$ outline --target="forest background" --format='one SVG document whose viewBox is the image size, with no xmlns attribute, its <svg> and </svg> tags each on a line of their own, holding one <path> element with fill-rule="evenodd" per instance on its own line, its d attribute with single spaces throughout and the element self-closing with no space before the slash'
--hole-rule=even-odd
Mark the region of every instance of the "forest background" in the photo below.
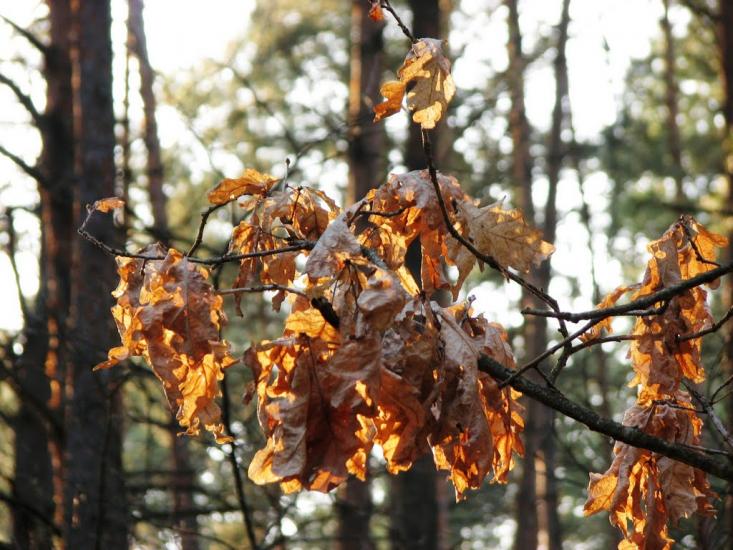
<svg viewBox="0 0 733 550">
<path fill-rule="evenodd" d="M 182 439 L 157 385 L 144 366 L 133 362 L 123 376 L 111 375 L 103 387 L 82 372 L 105 358 L 108 326 L 114 263 L 109 257 L 72 276 L 69 265 L 79 220 L 68 189 L 83 162 L 72 139 L 72 110 L 58 75 L 68 69 L 54 60 L 75 23 L 66 16 L 100 18 L 78 37 L 89 51 L 111 49 L 113 95 L 97 115 L 108 130 L 106 170 L 98 182 L 85 175 L 86 203 L 113 192 L 127 197 L 129 208 L 116 220 L 129 249 L 156 239 L 183 247 L 192 241 L 209 188 L 249 166 L 313 185 L 348 204 L 393 173 L 426 167 L 420 141 L 403 116 L 372 125 L 370 108 L 380 100 L 378 85 L 401 64 L 405 42 L 397 27 L 370 22 L 367 2 L 314 1 L 223 2 L 171 11 L 169 3 L 115 0 L 98 12 L 76 13 L 76 3 L 20 3 L 2 10 L 0 76 L 0 174 L 0 297 L 0 542 L 15 547 L 44 547 L 63 540 L 68 514 L 54 473 L 67 459 L 69 476 L 108 469 L 113 473 L 99 484 L 103 531 L 83 534 L 116 546 L 206 548 L 274 547 L 411 548 L 607 548 L 617 539 L 604 514 L 583 518 L 588 473 L 607 469 L 612 442 L 567 419 L 535 406 L 525 432 L 528 454 L 507 485 L 488 485 L 457 504 L 443 475 L 419 462 L 411 472 L 392 478 L 374 455 L 370 484 L 351 483 L 335 493 L 282 495 L 277 488 L 252 485 L 245 468 L 262 442 L 253 405 L 239 399 L 251 377 L 242 366 L 231 368 L 223 387 L 225 420 L 236 442 L 219 446 L 206 438 Z M 587 310 L 618 283 L 640 280 L 648 244 L 685 212 L 722 234 L 731 233 L 730 165 L 731 91 L 731 8 L 725 0 L 576 2 L 416 0 L 394 3 L 417 35 L 446 37 L 458 90 L 447 117 L 436 133 L 436 163 L 485 204 L 499 200 L 521 207 L 557 248 L 550 271 L 539 271 L 540 282 L 568 310 Z M 634 398 L 624 343 L 609 343 L 571 359 L 563 385 L 567 394 L 618 420 Z M 528 329 L 520 310 L 521 293 L 494 274 L 475 272 L 466 287 L 475 308 L 508 328 L 518 357 L 533 357 L 556 340 L 546 325 Z M 681 547 L 717 548 L 733 544 L 725 483 L 711 479 L 720 498 L 717 518 L 684 520 L 672 532 Z M 277 336 L 282 320 L 270 311 L 267 295 L 243 299 L 244 319 L 231 312 L 227 336 L 240 351 L 251 341 Z M 730 331 L 722 330 L 707 339 L 705 362 L 708 378 L 701 390 L 709 400 L 728 376 Z M 223 208 L 208 225 L 204 247 L 213 253 L 223 250 L 238 212 Z M 724 390 L 714 397 L 720 417 L 733 425 L 731 399 Z M 712 298 L 716 319 L 731 305 L 729 287 Z M 75 331 L 98 324 L 100 341 L 73 341 Z M 706 444 L 716 447 L 715 435 L 706 432 Z M 74 386 L 73 406 L 63 396 Z"/>
</svg>

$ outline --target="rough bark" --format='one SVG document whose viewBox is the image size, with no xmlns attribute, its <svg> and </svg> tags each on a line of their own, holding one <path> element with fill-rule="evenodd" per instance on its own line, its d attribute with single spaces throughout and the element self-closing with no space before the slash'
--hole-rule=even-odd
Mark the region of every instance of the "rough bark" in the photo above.
<svg viewBox="0 0 733 550">
<path fill-rule="evenodd" d="M 524 95 L 524 72 L 525 62 L 522 50 L 522 36 L 520 30 L 517 0 L 505 0 L 505 4 L 508 9 L 508 20 L 509 35 L 507 46 L 509 61 L 507 77 L 511 99 L 511 107 L 509 115 L 509 129 L 512 140 L 512 175 L 515 187 L 515 199 L 517 204 L 524 212 L 527 220 L 533 220 L 535 216 L 531 193 L 532 183 L 532 160 L 530 154 L 530 129 L 526 115 Z M 522 470 L 517 498 L 516 518 L 517 528 L 514 543 L 515 549 L 520 550 L 536 548 L 538 544 L 539 522 L 537 503 L 537 478 L 536 457 L 539 444 L 541 404 L 533 400 L 528 400 L 524 434 L 525 446 L 525 458 L 522 462 Z M 546 323 L 538 319 L 527 319 L 523 333 L 527 358 L 536 356 L 539 349 L 544 348 Z M 534 306 L 532 299 L 525 293 L 522 300 L 524 306 Z"/>
<path fill-rule="evenodd" d="M 384 123 L 372 123 L 374 105 L 380 102 L 379 88 L 383 64 L 383 24 L 372 21 L 368 16 L 368 4 L 361 0 L 351 0 L 351 39 L 348 119 L 349 125 L 347 160 L 349 168 L 349 183 L 347 200 L 349 204 L 361 199 L 369 190 L 379 185 L 384 177 Z M 364 482 L 352 477 L 338 492 L 337 508 L 338 526 L 335 548 L 343 550 L 372 549 L 374 544 L 370 536 L 370 521 L 373 510 L 369 480 Z"/>
<path fill-rule="evenodd" d="M 69 301 L 69 264 L 72 229 L 73 156 L 72 143 L 70 44 L 68 33 L 70 16 L 69 1 L 49 2 L 50 42 L 45 49 L 43 74 L 47 84 L 46 105 L 39 127 L 43 147 L 37 166 L 47 185 L 39 184 L 41 225 L 40 286 L 34 310 L 26 319 L 24 352 L 19 360 L 18 379 L 22 388 L 31 394 L 32 399 L 22 399 L 15 421 L 15 474 L 14 497 L 20 502 L 28 503 L 34 514 L 21 506 L 14 510 L 14 540 L 21 548 L 49 548 L 52 544 L 50 522 L 60 525 L 62 520 L 61 499 L 63 474 L 61 469 L 62 435 L 59 425 L 51 420 L 61 417 L 62 402 L 61 387 L 63 361 L 61 344 L 65 337 L 64 330 Z M 41 522 L 38 512 L 45 517 Z"/>
<path fill-rule="evenodd" d="M 724 92 L 722 109 L 725 123 L 722 142 L 724 163 L 723 168 L 728 187 L 727 204 L 729 208 L 733 205 L 733 3 L 729 0 L 720 0 L 718 13 L 717 38 L 719 53 L 720 76 Z M 727 547 L 733 550 L 733 484 L 729 484 L 729 488 L 725 503 L 725 520 L 727 536 Z M 723 371 L 727 376 L 733 375 L 733 325 L 726 324 L 726 349 Z M 733 284 L 728 280 L 725 304 L 726 308 L 733 306 Z M 733 425 L 733 400 L 726 399 L 729 430 Z M 733 230 L 729 234 L 728 262 L 733 260 Z"/>
<path fill-rule="evenodd" d="M 533 400 L 528 402 L 525 435 L 526 457 L 524 461 L 517 499 L 517 530 L 513 547 L 520 549 L 542 547 L 558 550 L 562 547 L 561 526 L 558 513 L 558 486 L 555 478 L 556 454 L 554 434 L 554 411 Z M 526 114 L 524 92 L 524 75 L 527 62 L 523 53 L 517 0 L 504 0 L 508 11 L 509 37 L 507 47 L 509 59 L 508 77 L 511 100 L 509 127 L 513 143 L 512 170 L 517 205 L 524 211 L 527 219 L 536 219 L 535 207 L 532 200 L 532 174 L 533 160 L 530 150 L 531 129 Z M 554 65 L 556 89 L 550 132 L 548 137 L 546 165 L 548 180 L 548 198 L 543 210 L 543 222 L 544 239 L 554 242 L 557 222 L 556 198 L 560 172 L 566 150 L 561 135 L 567 112 L 568 84 L 565 50 L 569 20 L 569 0 L 563 0 L 560 24 L 557 29 L 556 53 Z M 530 359 L 540 354 L 547 346 L 547 319 L 533 318 L 527 320 L 523 333 L 525 356 Z M 548 289 L 551 277 L 550 263 L 546 261 L 530 278 L 538 287 Z M 535 307 L 539 305 L 532 296 L 525 293 L 522 300 L 524 307 Z"/>
<path fill-rule="evenodd" d="M 677 122 L 678 114 L 678 91 L 676 71 L 675 45 L 669 15 L 670 0 L 663 0 L 664 10 L 660 23 L 664 36 L 665 86 L 665 100 L 667 115 L 668 151 L 671 163 L 671 174 L 675 182 L 676 201 L 684 201 L 682 154 L 679 126 Z"/>
<path fill-rule="evenodd" d="M 417 461 L 409 471 L 400 474 L 391 479 L 391 517 L 390 532 L 391 548 L 396 549 L 421 549 L 433 550 L 445 547 L 447 537 L 445 532 L 446 524 L 444 517 L 445 507 L 441 501 L 438 486 L 438 477 L 431 455 L 426 455 Z M 417 38 L 431 37 L 438 38 L 443 36 L 441 25 L 441 6 L 438 0 L 410 0 L 409 4 L 413 15 L 412 33 Z M 427 164 L 423 150 L 420 126 L 410 121 L 408 138 L 405 148 L 405 163 L 409 171 L 427 168 Z M 407 267 L 419 282 L 421 260 L 419 244 L 416 240 L 408 249 L 406 260 Z M 430 134 L 436 150 L 440 150 L 442 123 Z M 440 159 L 436 158 L 435 162 L 439 165 Z"/>
<path fill-rule="evenodd" d="M 71 273 L 75 273 L 71 290 L 66 388 L 67 399 L 65 464 L 66 468 L 64 537 L 67 548 L 127 548 L 127 510 L 121 462 L 122 420 L 120 416 L 119 375 L 114 371 L 92 372 L 91 368 L 106 357 L 104 351 L 115 344 L 115 330 L 107 308 L 113 304 L 108 290 L 116 285 L 115 267 L 106 254 L 83 239 L 76 239 L 73 244 Z M 78 227 L 86 213 L 84 205 L 114 193 L 115 173 L 114 156 L 114 119 L 112 105 L 112 90 L 110 26 L 111 20 L 109 1 L 90 2 L 72 0 L 72 27 L 74 35 L 72 46 L 75 151 L 74 155 L 78 185 L 74 198 L 74 227 Z M 120 243 L 120 232 L 113 227 L 109 216 L 97 216 L 88 227 L 106 243 Z"/>
<path fill-rule="evenodd" d="M 166 209 L 166 199 L 163 189 L 164 174 L 156 118 L 156 98 L 153 90 L 155 74 L 148 57 L 143 15 L 143 0 L 129 0 L 128 29 L 128 46 L 138 60 L 140 79 L 140 93 L 143 101 L 144 117 L 144 140 L 147 152 L 146 177 L 154 223 L 154 228 L 164 235 L 168 228 Z"/>
</svg>

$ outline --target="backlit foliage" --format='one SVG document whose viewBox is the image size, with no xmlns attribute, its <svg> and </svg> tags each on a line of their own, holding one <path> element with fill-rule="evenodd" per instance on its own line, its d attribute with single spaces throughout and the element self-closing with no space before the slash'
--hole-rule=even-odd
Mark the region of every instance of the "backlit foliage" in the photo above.
<svg viewBox="0 0 733 550">
<path fill-rule="evenodd" d="M 522 456 L 523 407 L 518 403 L 519 393 L 478 369 L 479 358 L 487 356 L 508 369 L 516 368 L 505 329 L 475 314 L 458 298 L 467 275 L 481 259 L 515 281 L 555 251 L 518 211 L 495 204 L 482 207 L 464 193 L 457 179 L 431 170 L 396 174 L 345 211 L 322 192 L 248 169 L 240 178 L 224 180 L 208 194 L 212 209 L 237 200 L 243 219 L 232 231 L 228 253 L 212 264 L 237 261 L 240 267 L 229 291 L 238 302 L 243 292 L 274 290 L 273 310 L 286 310 L 282 337 L 250 346 L 242 361 L 252 371 L 254 383 L 244 399 L 257 398 L 257 413 L 266 441 L 249 466 L 249 476 L 257 484 L 279 483 L 285 493 L 306 489 L 330 491 L 352 475 L 364 479 L 372 447 L 380 445 L 390 474 L 408 470 L 417 459 L 430 452 L 438 469 L 447 471 L 459 500 L 489 477 L 504 483 L 517 455 Z M 208 282 L 209 271 L 181 252 L 151 244 L 137 255 L 117 258 L 120 279 L 113 314 L 123 341 L 98 368 L 108 368 L 132 356 L 143 356 L 163 384 L 167 398 L 185 432 L 194 436 L 202 425 L 221 442 L 228 441 L 215 400 L 224 370 L 235 362 L 220 335 L 223 328 L 222 298 Z M 696 285 L 637 314 L 630 353 L 638 399 L 625 415 L 624 424 L 673 443 L 696 447 L 700 442 L 702 423 L 682 383 L 702 382 L 701 337 L 689 337 L 712 325 L 704 290 Z M 605 509 L 625 537 L 619 548 L 670 548 L 668 524 L 695 513 L 710 514 L 713 495 L 703 471 L 646 450 L 617 442 L 611 467 L 605 474 L 591 474 L 586 515 Z M 713 269 L 716 249 L 727 245 L 724 238 L 708 232 L 692 218 L 684 217 L 648 248 L 652 256 L 641 284 L 616 288 L 598 307 L 609 308 L 626 295 L 638 300 Z M 414 42 L 395 80 L 381 87 L 387 101 L 375 107 L 376 121 L 399 111 L 404 98 L 424 132 L 442 119 L 455 90 L 448 61 L 438 40 L 424 38 Z M 590 343 L 611 329 L 611 315 L 603 317 L 577 337 Z M 409 245 L 418 239 L 422 262 L 418 281 L 404 263 Z M 92 207 L 105 212 L 122 204 L 115 198 L 99 201 Z M 454 303 L 447 305 L 431 299 L 439 290 L 449 290 Z M 372 2 L 371 17 L 381 20 L 383 3 Z M 457 277 L 448 276 L 448 266 L 456 267 Z"/>
<path fill-rule="evenodd" d="M 624 423 L 661 438 L 685 445 L 699 446 L 702 424 L 688 393 L 680 387 L 686 379 L 693 383 L 703 382 L 705 375 L 701 362 L 701 338 L 682 339 L 680 335 L 693 334 L 711 326 L 712 320 L 706 301 L 706 291 L 700 287 L 694 287 L 658 305 L 662 311 L 657 314 L 637 317 L 629 355 L 635 375 L 629 385 L 637 387 L 637 403 L 625 412 Z M 617 442 L 614 448 L 614 459 L 606 474 L 592 474 L 585 509 L 586 515 L 609 509 L 611 522 L 620 529 L 625 538 L 618 548 L 670 548 L 673 541 L 668 534 L 667 525 L 696 512 L 709 516 L 714 511 L 711 501 L 714 496 L 703 472 L 652 452 Z M 616 302 L 623 293 L 634 291 L 634 299 L 643 297 L 715 268 L 716 248 L 727 246 L 727 239 L 709 232 L 692 218 L 684 217 L 647 248 L 651 255 L 642 284 L 617 289 L 604 300 L 602 307 Z"/>
</svg>

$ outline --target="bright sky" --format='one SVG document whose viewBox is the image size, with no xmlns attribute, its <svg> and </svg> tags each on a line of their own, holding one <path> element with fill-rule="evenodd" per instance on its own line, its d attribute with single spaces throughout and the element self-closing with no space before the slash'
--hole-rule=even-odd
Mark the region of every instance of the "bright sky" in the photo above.
<svg viewBox="0 0 733 550">
<path fill-rule="evenodd" d="M 615 117 L 616 103 L 630 59 L 648 54 L 650 40 L 657 34 L 661 2 L 649 0 L 597 0 L 591 2 L 574 0 L 571 5 L 571 24 L 568 58 L 575 126 L 581 138 L 592 138 Z M 227 43 L 246 32 L 255 0 L 209 0 L 204 3 L 197 0 L 146 0 L 145 20 L 149 54 L 153 65 L 160 73 L 169 74 L 195 66 L 205 59 L 223 60 Z M 506 15 L 503 9 L 490 10 L 497 0 L 461 0 L 462 13 L 454 15 L 453 26 L 462 30 L 449 36 L 454 52 L 466 46 L 465 58 L 454 64 L 454 75 L 458 87 L 474 84 L 477 79 L 505 66 Z M 18 154 L 32 165 L 39 149 L 38 136 L 25 128 L 26 115 L 6 87 L 0 87 L 0 143 Z M 585 245 L 577 242 L 579 220 L 570 216 L 560 225 L 553 265 L 559 273 L 577 273 L 580 265 L 589 266 L 590 258 Z M 24 295 L 33 295 L 37 288 L 36 256 L 39 229 L 33 215 L 18 211 L 16 221 L 17 232 L 26 234 L 16 258 L 20 268 Z M 23 89 L 31 93 L 39 108 L 43 108 L 43 85 L 38 78 L 31 78 L 16 64 L 6 62 L 12 57 L 8 52 L 28 51 L 28 46 L 0 21 L 0 71 L 16 79 Z M 527 82 L 527 109 L 532 122 L 540 128 L 548 127 L 553 98 L 553 81 L 548 62 L 547 69 L 533 70 Z M 520 0 L 521 23 L 527 50 L 533 48 L 532 36 L 556 24 L 559 17 L 559 1 Z M 0 206 L 32 206 L 37 199 L 33 187 L 8 160 L 0 158 Z M 8 257 L 0 252 L 0 330 L 20 330 L 20 314 Z M 24 27 L 46 13 L 45 4 L 36 0 L 1 3 L 0 13 Z M 119 52 L 125 38 L 126 1 L 113 0 L 113 39 Z M 559 200 L 567 209 L 576 208 L 578 201 L 577 184 L 571 179 L 561 182 Z M 179 138 L 181 127 L 169 116 L 161 116 L 159 123 L 163 145 Z M 594 237 L 600 250 L 603 244 L 603 212 L 606 206 L 601 192 L 591 203 L 601 229 Z M 518 290 L 506 284 L 498 299 L 506 301 L 507 308 L 516 299 Z M 595 191 L 607 188 L 602 175 L 595 175 L 588 183 Z M 620 272 L 611 265 L 606 271 L 611 280 Z M 608 53 L 603 49 L 604 41 L 610 46 Z M 522 322 L 520 317 L 507 324 Z M 538 196 L 544 192 L 540 183 Z M 122 67 L 118 59 L 115 69 Z"/>
</svg>

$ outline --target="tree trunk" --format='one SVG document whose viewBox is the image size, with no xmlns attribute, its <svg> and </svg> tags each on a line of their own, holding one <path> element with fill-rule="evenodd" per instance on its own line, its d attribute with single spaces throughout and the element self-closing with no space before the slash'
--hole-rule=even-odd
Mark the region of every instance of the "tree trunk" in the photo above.
<svg viewBox="0 0 733 550">
<path fill-rule="evenodd" d="M 409 549 L 433 550 L 446 547 L 447 541 L 445 514 L 445 505 L 441 500 L 441 494 L 438 488 L 438 477 L 432 457 L 430 453 L 417 460 L 410 470 L 391 478 L 391 518 L 390 533 L 391 547 L 396 550 Z M 410 0 L 409 4 L 413 15 L 412 33 L 417 38 L 439 38 L 443 36 L 442 29 L 441 7 L 438 0 Z M 427 165 L 422 145 L 421 128 L 410 119 L 408 138 L 405 150 L 405 163 L 409 171 L 425 169 Z M 421 260 L 419 243 L 416 239 L 408 249 L 406 260 L 407 267 L 419 283 L 421 267 Z M 430 133 L 434 151 L 440 151 L 442 123 Z M 435 158 L 438 168 L 441 159 Z"/>
<path fill-rule="evenodd" d="M 379 185 L 384 177 L 384 123 L 373 124 L 373 106 L 380 101 L 379 87 L 381 79 L 383 60 L 383 24 L 372 21 L 368 16 L 368 4 L 361 0 L 352 0 L 351 11 L 351 47 L 348 115 L 349 129 L 348 161 L 349 171 L 348 203 L 352 204 L 363 197 L 371 189 Z M 371 549 L 375 546 L 370 535 L 370 521 L 373 509 L 369 480 L 363 482 L 352 476 L 338 491 L 337 511 L 339 524 L 335 548 L 343 550 Z"/>
<path fill-rule="evenodd" d="M 717 38 L 718 42 L 722 82 L 724 92 L 722 109 L 725 123 L 722 143 L 723 149 L 723 168 L 728 187 L 727 208 L 733 207 L 733 3 L 729 0 L 719 0 Z M 727 536 L 727 547 L 733 550 L 733 484 L 729 484 L 729 488 L 725 503 L 725 520 Z M 725 326 L 726 351 L 723 371 L 727 377 L 733 374 L 733 326 L 729 322 Z M 733 284 L 729 279 L 724 300 L 726 307 L 733 307 Z M 726 399 L 729 430 L 733 427 L 733 400 Z M 727 261 L 733 260 L 733 230 L 728 234 L 729 246 L 727 253 Z"/>
<path fill-rule="evenodd" d="M 165 234 L 168 230 L 168 226 L 166 210 L 166 198 L 163 192 L 163 179 L 164 175 L 156 119 L 156 100 L 153 87 L 155 74 L 150 64 L 147 51 L 143 14 L 143 0 L 129 0 L 128 27 L 128 46 L 135 55 L 138 61 L 140 77 L 140 93 L 143 101 L 144 115 L 144 140 L 147 152 L 147 161 L 146 168 L 147 184 L 154 221 L 154 227 L 160 235 Z"/>
<path fill-rule="evenodd" d="M 678 94 L 676 74 L 676 68 L 675 47 L 671 24 L 668 16 L 670 0 L 663 0 L 664 10 L 660 23 L 665 38 L 665 85 L 666 89 L 665 100 L 667 111 L 668 150 L 670 156 L 672 173 L 675 183 L 676 201 L 681 202 L 685 199 L 683 184 L 684 173 L 681 156 L 681 147 L 679 126 L 677 122 L 678 114 Z"/>
<path fill-rule="evenodd" d="M 535 216 L 531 193 L 532 183 L 532 161 L 530 155 L 530 141 L 529 124 L 526 116 L 524 96 L 524 67 L 525 63 L 522 52 L 522 38 L 519 26 L 517 0 L 504 0 L 508 10 L 508 20 L 509 36 L 507 46 L 509 61 L 507 76 L 511 99 L 511 109 L 509 115 L 509 128 L 512 139 L 512 172 L 517 206 L 523 210 L 526 218 L 533 221 Z M 526 402 L 526 415 L 524 436 L 525 444 L 525 457 L 522 463 L 522 471 L 517 498 L 516 520 L 517 528 L 514 544 L 515 550 L 531 550 L 538 546 L 538 520 L 536 479 L 537 475 L 535 460 L 538 448 L 540 404 L 531 399 Z M 536 356 L 540 347 L 544 348 L 544 320 L 538 317 L 526 320 L 523 336 L 525 341 L 526 357 L 530 358 Z M 525 293 L 522 299 L 523 307 L 534 306 L 533 298 Z"/>
<path fill-rule="evenodd" d="M 19 361 L 18 379 L 21 386 L 33 399 L 22 399 L 14 427 L 15 439 L 15 474 L 14 497 L 42 515 L 48 521 L 60 527 L 62 520 L 62 432 L 60 424 L 53 421 L 62 417 L 61 373 L 64 331 L 69 304 L 69 263 L 72 232 L 73 158 L 71 77 L 69 32 L 70 10 L 68 1 L 49 2 L 50 41 L 45 54 L 44 77 L 47 84 L 46 105 L 40 130 L 43 147 L 38 167 L 47 185 L 39 185 L 42 236 L 40 263 L 40 286 L 33 314 L 26 319 L 24 351 Z M 19 507 L 14 512 L 14 535 L 16 544 L 23 548 L 48 548 L 52 546 L 49 523 L 39 521 L 39 516 Z"/>
<path fill-rule="evenodd" d="M 65 542 L 69 549 L 103 548 L 108 549 L 127 548 L 127 511 L 121 460 L 122 421 L 120 411 L 119 374 L 114 371 L 92 372 L 91 368 L 106 357 L 105 350 L 115 345 L 116 335 L 108 307 L 112 305 L 109 289 L 114 288 L 117 279 L 113 262 L 105 253 L 82 239 L 76 239 L 73 245 L 71 303 L 66 391 L 69 401 L 66 413 L 66 431 Z M 85 205 L 113 194 L 115 181 L 114 148 L 115 144 L 112 89 L 110 25 L 111 21 L 109 1 L 88 2 L 81 0 L 72 0 L 73 33 L 72 54 L 74 107 L 75 161 L 78 186 L 75 195 L 75 214 L 74 227 L 78 227 L 86 216 Z M 109 216 L 96 215 L 87 228 L 103 241 L 120 246 L 120 231 L 113 227 Z"/>
<path fill-rule="evenodd" d="M 519 550 L 541 547 L 558 550 L 562 547 L 561 525 L 558 513 L 558 485 L 555 477 L 556 455 L 553 411 L 534 401 L 528 401 L 525 433 L 525 457 L 517 500 L 517 530 L 513 547 Z M 513 144 L 512 172 L 516 187 L 517 204 L 524 212 L 527 219 L 536 221 L 535 208 L 532 199 L 532 171 L 533 161 L 530 151 L 530 126 L 526 115 L 524 95 L 524 74 L 526 63 L 522 49 L 522 36 L 520 27 L 517 0 L 504 0 L 508 10 L 509 39 L 508 44 L 509 65 L 508 76 L 511 98 L 511 105 L 509 126 Z M 556 90 L 550 133 L 548 137 L 547 154 L 548 197 L 544 209 L 543 239 L 554 242 L 557 222 L 556 198 L 560 172 L 566 150 L 561 137 L 563 123 L 567 119 L 568 83 L 565 50 L 569 20 L 569 0 L 563 0 L 561 19 L 559 24 L 554 66 Z M 538 317 L 526 320 L 523 336 L 526 360 L 541 354 L 547 347 L 547 319 Z M 550 262 L 545 262 L 530 278 L 537 287 L 548 289 L 551 277 Z M 539 307 L 534 297 L 525 292 L 522 299 L 523 307 Z"/>
</svg>

